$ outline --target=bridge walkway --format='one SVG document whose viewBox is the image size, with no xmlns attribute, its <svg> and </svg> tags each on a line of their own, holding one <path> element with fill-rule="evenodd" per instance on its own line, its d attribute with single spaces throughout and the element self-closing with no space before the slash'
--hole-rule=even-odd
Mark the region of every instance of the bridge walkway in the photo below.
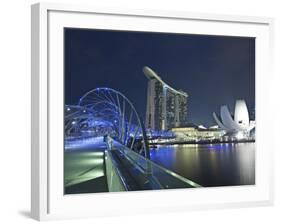
<svg viewBox="0 0 281 224">
<path fill-rule="evenodd" d="M 65 150 L 64 159 L 65 164 L 64 169 L 65 194 L 84 193 L 93 193 L 113 191 L 133 191 L 146 190 L 165 189 L 190 188 L 199 187 L 200 185 L 156 164 L 117 142 L 113 140 L 110 144 L 104 142 L 102 137 L 91 143 L 82 145 L 80 144 L 74 145 Z"/>
</svg>

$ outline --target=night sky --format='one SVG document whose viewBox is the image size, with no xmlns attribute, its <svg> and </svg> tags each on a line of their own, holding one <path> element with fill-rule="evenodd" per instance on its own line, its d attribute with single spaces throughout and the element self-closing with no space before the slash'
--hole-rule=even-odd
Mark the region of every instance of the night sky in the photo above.
<svg viewBox="0 0 281 224">
<path fill-rule="evenodd" d="M 65 104 L 77 104 L 81 96 L 90 90 L 99 87 L 109 87 L 120 91 L 129 98 L 143 118 L 145 119 L 147 79 L 141 70 L 145 65 L 151 68 L 168 84 L 176 89 L 181 89 L 189 94 L 188 105 L 188 122 L 207 126 L 215 124 L 211 112 L 219 112 L 220 106 L 226 103 L 232 111 L 236 99 L 245 99 L 249 110 L 253 110 L 255 106 L 255 42 L 254 38 L 197 35 L 137 32 L 76 29 L 65 28 Z"/>
</svg>

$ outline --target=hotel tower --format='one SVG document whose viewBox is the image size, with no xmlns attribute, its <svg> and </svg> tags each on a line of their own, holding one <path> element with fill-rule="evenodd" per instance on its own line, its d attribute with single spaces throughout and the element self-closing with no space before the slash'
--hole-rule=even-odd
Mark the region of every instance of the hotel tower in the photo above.
<svg viewBox="0 0 281 224">
<path fill-rule="evenodd" d="M 144 75 L 148 78 L 147 95 L 146 120 L 145 122 L 146 128 L 156 130 L 167 130 L 176 127 L 184 126 L 187 122 L 187 102 L 188 94 L 182 91 L 174 89 L 167 84 L 149 67 L 145 66 L 143 69 Z"/>
</svg>

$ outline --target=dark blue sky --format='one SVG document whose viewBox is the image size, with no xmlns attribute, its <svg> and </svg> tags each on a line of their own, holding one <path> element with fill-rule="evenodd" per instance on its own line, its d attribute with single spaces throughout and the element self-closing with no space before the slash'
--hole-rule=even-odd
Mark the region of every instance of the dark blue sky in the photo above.
<svg viewBox="0 0 281 224">
<path fill-rule="evenodd" d="M 143 118 L 145 117 L 147 80 L 142 71 L 143 66 L 147 65 L 159 74 L 165 82 L 176 89 L 181 89 L 189 94 L 188 111 L 188 121 L 196 124 L 213 125 L 212 111 L 218 112 L 221 105 L 227 104 L 232 110 L 236 99 L 245 99 L 249 109 L 253 109 L 255 105 L 255 42 L 254 38 L 197 35 L 157 33 L 93 30 L 65 28 L 65 104 L 77 104 L 81 96 L 89 90 L 99 87 L 108 87 L 118 90 L 127 96 L 133 103 Z"/>
</svg>

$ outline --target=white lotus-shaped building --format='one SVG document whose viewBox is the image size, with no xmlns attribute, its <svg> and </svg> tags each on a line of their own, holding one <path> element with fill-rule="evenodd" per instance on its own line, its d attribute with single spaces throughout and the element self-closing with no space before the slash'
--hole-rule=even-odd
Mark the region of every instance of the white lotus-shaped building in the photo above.
<svg viewBox="0 0 281 224">
<path fill-rule="evenodd" d="M 255 127 L 255 123 L 254 121 L 250 121 L 249 116 L 249 115 L 246 103 L 244 100 L 237 100 L 235 105 L 234 118 L 230 113 L 228 107 L 225 105 L 221 106 L 220 111 L 220 117 L 218 117 L 214 111 L 213 116 L 215 120 L 221 129 L 225 130 L 227 134 L 235 135 L 237 138 L 241 138 L 248 137 L 251 130 Z"/>
</svg>

